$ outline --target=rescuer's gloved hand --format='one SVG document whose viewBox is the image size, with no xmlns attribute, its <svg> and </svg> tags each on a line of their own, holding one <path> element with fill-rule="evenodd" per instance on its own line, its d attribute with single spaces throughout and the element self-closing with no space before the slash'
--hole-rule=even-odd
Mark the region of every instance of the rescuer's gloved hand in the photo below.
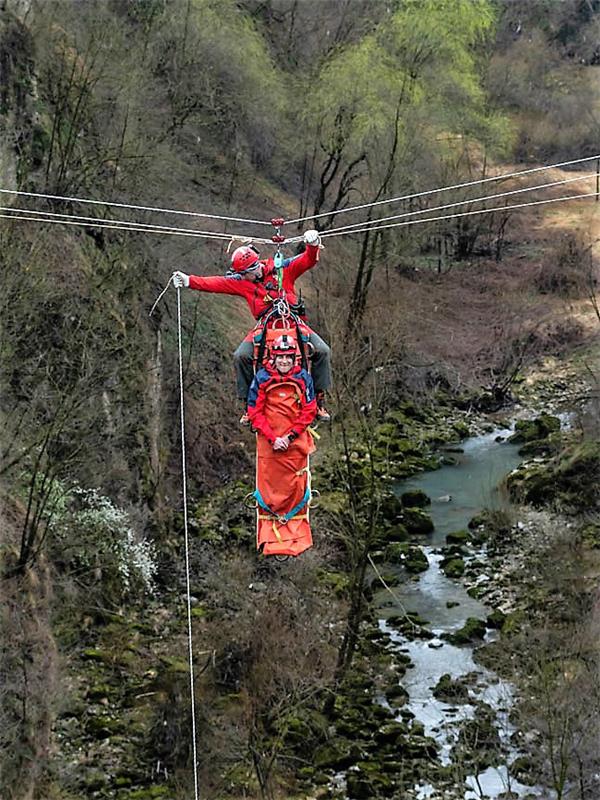
<svg viewBox="0 0 600 800">
<path fill-rule="evenodd" d="M 273 444 L 273 450 L 277 451 L 280 450 L 287 450 L 289 446 L 289 442 L 288 438 L 284 436 L 285 437 L 277 437 Z"/>
<path fill-rule="evenodd" d="M 179 289 L 183 287 L 188 288 L 190 283 L 190 279 L 188 275 L 180 271 L 175 271 L 172 276 L 172 281 L 175 288 Z"/>
<path fill-rule="evenodd" d="M 320 246 L 321 242 L 318 231 L 313 229 L 307 230 L 304 234 L 304 241 L 307 245 L 316 246 Z"/>
</svg>

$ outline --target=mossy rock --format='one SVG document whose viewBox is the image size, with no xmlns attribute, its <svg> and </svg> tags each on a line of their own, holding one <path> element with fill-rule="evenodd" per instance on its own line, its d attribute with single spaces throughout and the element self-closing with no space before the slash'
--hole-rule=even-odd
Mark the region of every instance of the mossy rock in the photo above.
<svg viewBox="0 0 600 800">
<path fill-rule="evenodd" d="M 469 698 L 468 689 L 464 682 L 459 679 L 453 679 L 450 674 L 446 673 L 441 676 L 438 682 L 432 691 L 433 696 L 445 702 L 452 703 L 468 702 Z"/>
<path fill-rule="evenodd" d="M 472 538 L 472 534 L 467 530 L 460 530 L 451 532 L 446 535 L 446 543 L 450 545 L 454 544 L 463 545 L 467 544 Z"/>
<path fill-rule="evenodd" d="M 518 633 L 521 629 L 525 616 L 524 612 L 520 610 L 516 610 L 507 614 L 502 624 L 501 631 L 503 635 L 512 635 Z"/>
<path fill-rule="evenodd" d="M 330 742 L 319 747 L 314 751 L 313 758 L 314 766 L 321 769 L 326 768 L 338 770 L 346 769 L 364 757 L 357 743 L 341 738 L 336 738 Z"/>
<path fill-rule="evenodd" d="M 384 582 L 390 587 L 394 587 L 400 585 L 400 577 L 397 573 L 393 572 L 386 572 L 381 575 Z M 375 577 L 373 582 L 379 581 L 379 577 Z"/>
<path fill-rule="evenodd" d="M 114 657 L 112 653 L 96 648 L 86 648 L 81 655 L 82 660 L 93 661 L 105 664 L 112 664 L 114 661 Z"/>
<path fill-rule="evenodd" d="M 431 516 L 427 514 L 419 508 L 405 508 L 402 513 L 402 522 L 410 534 L 417 535 L 425 535 L 434 531 L 434 525 Z"/>
<path fill-rule="evenodd" d="M 106 739 L 116 734 L 124 732 L 126 728 L 126 724 L 121 720 L 103 714 L 98 716 L 89 716 L 86 721 L 85 726 L 86 733 L 90 736 L 97 739 Z"/>
<path fill-rule="evenodd" d="M 468 424 L 462 420 L 457 420 L 451 424 L 452 431 L 457 434 L 460 439 L 466 439 L 470 434 L 470 429 Z"/>
<path fill-rule="evenodd" d="M 408 727 L 405 723 L 395 721 L 384 725 L 379 728 L 375 735 L 375 739 L 380 745 L 391 744 L 395 744 L 399 741 L 402 741 L 403 737 L 408 733 Z"/>
<path fill-rule="evenodd" d="M 409 534 L 405 526 L 401 523 L 396 523 L 389 528 L 388 527 L 386 534 L 388 541 L 407 541 L 409 537 Z"/>
<path fill-rule="evenodd" d="M 389 616 L 386 621 L 388 624 L 404 634 L 407 638 L 414 639 L 430 639 L 434 638 L 434 634 L 425 627 L 429 621 L 422 619 L 416 612 L 409 612 L 405 614 L 394 614 Z"/>
<path fill-rule="evenodd" d="M 481 598 L 485 592 L 485 588 L 482 586 L 474 585 L 467 588 L 467 594 L 472 598 L 477 600 Z"/>
<path fill-rule="evenodd" d="M 496 609 L 486 618 L 486 623 L 489 628 L 496 629 L 501 629 L 505 622 L 506 618 L 506 614 L 500 610 Z"/>
<path fill-rule="evenodd" d="M 407 542 L 395 542 L 389 544 L 384 553 L 385 560 L 390 563 L 403 565 L 409 574 L 417 574 L 426 570 L 429 568 L 429 563 L 426 555 L 420 547 L 411 544 Z"/>
<path fill-rule="evenodd" d="M 380 515 L 383 520 L 390 524 L 394 524 L 402 522 L 402 504 L 399 498 L 394 493 L 389 493 L 382 496 L 380 503 Z"/>
<path fill-rule="evenodd" d="M 340 514 L 345 511 L 348 505 L 348 497 L 344 492 L 334 491 L 329 491 L 321 493 L 319 500 L 319 508 L 333 514 Z"/>
<path fill-rule="evenodd" d="M 412 401 L 406 401 L 401 404 L 400 409 L 401 412 L 406 418 L 415 420 L 421 422 L 426 422 L 428 418 L 428 413 L 423 409 L 419 407 Z"/>
<path fill-rule="evenodd" d="M 349 576 L 344 573 L 334 571 L 322 570 L 317 571 L 317 578 L 320 584 L 328 588 L 339 598 L 343 597 L 347 592 L 349 584 Z"/>
<path fill-rule="evenodd" d="M 174 793 L 173 789 L 163 785 L 155 785 L 131 790 L 125 793 L 120 792 L 118 796 L 119 800 L 172 800 Z"/>
<path fill-rule="evenodd" d="M 108 775 L 96 769 L 84 773 L 83 782 L 85 786 L 87 796 L 90 796 L 92 792 L 97 792 L 107 787 L 109 780 Z"/>
<path fill-rule="evenodd" d="M 408 702 L 409 698 L 407 690 L 398 682 L 385 687 L 385 695 L 389 703 L 396 708 L 403 706 Z"/>
<path fill-rule="evenodd" d="M 453 633 L 443 635 L 450 643 L 457 645 L 471 643 L 477 640 L 483 640 L 487 629 L 485 621 L 474 617 L 468 617 L 463 627 Z"/>
<path fill-rule="evenodd" d="M 426 553 L 418 546 L 411 546 L 406 556 L 406 559 L 404 563 L 405 568 L 409 574 L 418 574 L 425 571 L 429 568 L 429 564 Z"/>
<path fill-rule="evenodd" d="M 600 523 L 589 523 L 582 526 L 579 530 L 579 534 L 585 545 L 594 549 L 600 548 Z"/>
<path fill-rule="evenodd" d="M 440 565 L 441 569 L 448 578 L 459 578 L 464 574 L 465 568 L 465 563 L 463 559 L 459 557 L 451 556 L 451 557 L 443 559 Z"/>
<path fill-rule="evenodd" d="M 401 494 L 400 499 L 403 506 L 407 508 L 423 508 L 431 504 L 431 500 L 427 494 L 421 489 L 410 489 Z"/>
<path fill-rule="evenodd" d="M 352 772 L 347 775 L 346 783 L 347 785 L 347 796 L 353 800 L 371 800 L 376 796 L 374 787 L 370 781 L 363 775 Z"/>
<path fill-rule="evenodd" d="M 161 662 L 164 668 L 164 671 L 177 674 L 185 674 L 189 673 L 189 663 L 183 659 L 172 656 L 161 656 Z"/>
<path fill-rule="evenodd" d="M 525 443 L 545 439 L 552 433 L 560 431 L 560 418 L 544 413 L 532 420 L 519 420 L 515 425 L 515 433 L 507 441 L 514 443 Z"/>
<path fill-rule="evenodd" d="M 387 542 L 393 543 L 394 542 L 407 541 L 409 537 L 409 533 L 403 524 L 399 523 L 395 523 L 389 527 L 385 527 L 384 529 L 380 529 L 377 533 L 377 541 L 379 546 L 383 546 Z"/>
<path fill-rule="evenodd" d="M 507 479 L 507 485 L 513 499 L 539 507 L 558 501 L 563 507 L 577 511 L 587 511 L 591 508 L 595 508 L 600 498 L 599 484 L 600 474 L 600 442 L 586 441 L 566 448 L 558 457 L 546 464 L 526 464 L 511 473 Z"/>
<path fill-rule="evenodd" d="M 479 527 L 485 526 L 488 519 L 488 515 L 484 512 L 483 512 L 472 517 L 467 526 L 469 530 L 473 530 Z"/>
<path fill-rule="evenodd" d="M 98 683 L 89 688 L 86 693 L 86 698 L 91 701 L 96 701 L 105 698 L 111 697 L 116 691 L 114 687 L 107 683 Z"/>
</svg>

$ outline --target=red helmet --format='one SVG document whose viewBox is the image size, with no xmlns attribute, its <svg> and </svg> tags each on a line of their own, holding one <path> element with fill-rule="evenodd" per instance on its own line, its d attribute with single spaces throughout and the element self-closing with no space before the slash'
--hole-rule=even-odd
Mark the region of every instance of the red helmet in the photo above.
<svg viewBox="0 0 600 800">
<path fill-rule="evenodd" d="M 259 251 L 251 245 L 238 247 L 232 254 L 231 262 L 233 271 L 239 273 L 243 273 L 255 266 L 259 260 Z"/>
<path fill-rule="evenodd" d="M 296 355 L 296 342 L 294 338 L 286 334 L 284 334 L 275 339 L 270 348 L 273 358 L 277 355 L 286 354 L 286 353 Z"/>
</svg>

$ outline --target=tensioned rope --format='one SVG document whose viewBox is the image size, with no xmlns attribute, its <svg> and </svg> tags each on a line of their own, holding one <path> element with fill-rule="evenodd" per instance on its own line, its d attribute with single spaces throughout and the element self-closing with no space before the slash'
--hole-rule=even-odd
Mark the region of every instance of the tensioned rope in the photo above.
<svg viewBox="0 0 600 800">
<path fill-rule="evenodd" d="M 538 190 L 576 182 L 590 178 L 595 178 L 597 173 L 587 173 L 580 176 L 528 187 L 524 187 L 517 189 L 495 194 L 486 195 L 446 204 L 408 211 L 402 213 L 351 224 L 331 229 L 325 232 L 329 235 L 335 232 L 348 231 L 366 226 L 369 226 L 388 221 L 418 215 L 425 214 L 440 210 L 493 200 L 512 195 L 530 192 Z"/>
<path fill-rule="evenodd" d="M 10 213 L 0 213 L 0 218 L 51 224 L 61 224 L 74 226 L 100 228 L 136 232 L 183 236 L 195 238 L 207 238 L 228 241 L 234 238 L 240 238 L 228 233 L 222 233 L 181 228 L 115 220 L 103 220 L 92 217 L 83 217 L 75 215 L 58 214 L 54 212 L 38 211 L 26 209 L 16 209 L 0 206 L 0 211 Z M 252 241 L 261 244 L 274 244 L 271 239 L 252 237 Z"/>
<path fill-rule="evenodd" d="M 123 203 L 111 201 L 97 200 L 89 198 L 66 196 L 6 189 L 0 189 L 0 193 L 58 201 L 77 202 L 77 203 L 99 205 L 110 207 L 142 211 L 156 212 L 196 217 L 225 221 L 263 225 L 271 225 L 271 221 L 258 220 L 197 212 L 178 209 L 173 209 L 154 206 L 146 206 Z"/>
<path fill-rule="evenodd" d="M 92 217 L 11 207 L 0 206 L 0 214 L 1 218 L 112 229 L 117 230 L 187 236 L 201 238 L 211 238 L 224 241 L 239 238 L 225 232 L 199 231 L 193 229 L 117 220 L 105 220 Z M 487 195 L 447 204 L 402 213 L 340 227 L 321 233 L 322 238 L 345 233 L 359 233 L 368 230 L 376 230 L 387 227 L 396 227 L 396 225 L 380 225 L 381 222 L 429 213 L 433 211 L 497 199 L 511 195 L 543 189 L 595 177 L 594 172 L 576 177 L 518 189 L 491 195 Z M 489 209 L 474 210 L 466 213 L 474 214 L 538 204 L 538 202 L 552 202 L 590 196 L 597 193 L 593 192 L 583 195 L 567 196 L 553 199 L 510 206 L 500 206 Z M 456 216 L 467 216 L 456 214 L 410 221 L 413 223 L 426 222 L 452 218 Z M 274 244 L 271 239 L 252 237 L 252 241 L 262 244 Z M 303 237 L 291 237 L 284 242 L 290 244 L 301 241 Z"/>
<path fill-rule="evenodd" d="M 551 164 L 538 167 L 501 174 L 405 195 L 385 199 L 292 219 L 286 220 L 281 224 L 290 224 L 327 217 L 349 212 L 426 196 L 455 189 L 536 173 L 544 170 L 584 163 L 600 159 L 600 154 Z M 180 215 L 240 223 L 272 226 L 272 221 L 260 220 L 199 212 L 155 206 L 148 206 L 82 197 L 72 196 L 56 195 L 45 193 L 0 188 L 0 193 L 18 196 L 31 197 L 57 201 L 73 202 L 142 211 Z"/>
<path fill-rule="evenodd" d="M 177 292 L 178 346 L 179 371 L 181 438 L 183 495 L 185 558 L 188 636 L 188 647 L 190 683 L 192 737 L 192 745 L 194 780 L 194 794 L 195 800 L 199 800 L 197 746 L 195 696 L 193 662 L 192 629 L 190 569 L 188 519 L 187 500 L 187 472 L 185 438 L 184 392 L 183 373 L 182 343 L 181 302 L 181 290 L 178 286 Z"/>
<path fill-rule="evenodd" d="M 486 209 L 482 209 L 465 212 L 461 212 L 424 219 L 409 220 L 350 231 L 343 231 L 335 233 L 329 233 L 325 232 L 320 234 L 321 238 L 325 238 L 339 236 L 347 234 L 358 233 L 375 230 L 422 224 L 447 219 L 451 219 L 480 214 L 485 214 L 535 206 L 546 204 L 579 199 L 596 196 L 596 191 L 580 194 L 572 195 L 525 203 L 508 205 Z M 296 239 L 287 241 L 291 242 L 300 240 Z"/>
<path fill-rule="evenodd" d="M 433 194 L 495 181 L 531 174 L 545 170 L 578 164 L 600 159 L 600 154 L 586 157 L 523 170 L 516 171 L 451 185 L 415 193 L 394 197 L 320 213 L 315 215 L 309 215 L 285 221 L 285 224 L 292 224 L 336 215 L 349 212 L 426 196 Z"/>
</svg>

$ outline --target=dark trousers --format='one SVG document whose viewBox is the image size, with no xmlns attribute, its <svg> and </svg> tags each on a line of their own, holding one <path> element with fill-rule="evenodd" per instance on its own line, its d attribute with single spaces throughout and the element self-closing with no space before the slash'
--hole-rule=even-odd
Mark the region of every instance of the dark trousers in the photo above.
<svg viewBox="0 0 600 800">
<path fill-rule="evenodd" d="M 312 331 L 308 339 L 314 349 L 312 357 L 312 376 L 316 394 L 330 388 L 332 380 L 331 371 L 331 350 L 324 340 Z M 254 376 L 253 365 L 253 354 L 254 350 L 253 343 L 248 341 L 243 341 L 233 355 L 236 373 L 236 381 L 238 397 L 243 400 L 247 399 L 249 388 Z"/>
</svg>

